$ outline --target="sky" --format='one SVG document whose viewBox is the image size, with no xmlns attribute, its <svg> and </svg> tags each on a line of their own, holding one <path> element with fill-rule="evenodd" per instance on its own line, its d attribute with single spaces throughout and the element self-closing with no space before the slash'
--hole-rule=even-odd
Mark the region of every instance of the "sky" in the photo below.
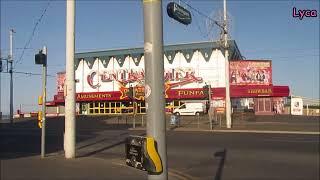
<svg viewBox="0 0 320 180">
<path fill-rule="evenodd" d="M 319 23 L 320 9 L 318 0 L 290 1 L 283 0 L 277 1 L 250 0 L 246 1 L 227 0 L 227 9 L 230 22 L 230 37 L 236 41 L 242 55 L 247 59 L 265 59 L 272 60 L 273 80 L 273 85 L 288 85 L 292 95 L 319 99 Z M 48 49 L 48 79 L 47 86 L 48 100 L 52 100 L 56 90 L 55 74 L 65 70 L 65 56 L 66 2 L 51 0 L 32 0 L 26 1 L 0 0 L 1 18 L 1 57 L 6 58 L 9 53 L 9 29 L 15 29 L 13 44 L 14 71 L 37 73 L 41 74 L 41 66 L 34 64 L 34 56 L 45 44 Z M 77 52 L 122 48 L 143 47 L 143 15 L 142 0 L 118 0 L 90 1 L 81 0 L 76 2 L 75 46 Z M 163 34 L 164 44 L 175 44 L 217 40 L 218 27 L 210 28 L 207 18 L 188 8 L 192 14 L 192 23 L 187 26 L 180 24 L 167 16 L 166 6 L 170 1 L 163 1 Z M 26 112 L 39 109 L 37 103 L 37 98 L 41 93 L 41 76 L 32 76 L 24 74 L 14 74 L 14 113 L 21 105 L 22 111 Z M 219 19 L 223 6 L 223 0 L 183 0 L 194 8 L 213 19 Z M 1 72 L 1 109 L 4 115 L 9 113 L 9 74 Z M 317 17 L 305 17 L 301 20 L 292 16 L 294 7 L 298 10 L 317 10 Z M 38 19 L 44 14 L 40 22 Z"/>
</svg>

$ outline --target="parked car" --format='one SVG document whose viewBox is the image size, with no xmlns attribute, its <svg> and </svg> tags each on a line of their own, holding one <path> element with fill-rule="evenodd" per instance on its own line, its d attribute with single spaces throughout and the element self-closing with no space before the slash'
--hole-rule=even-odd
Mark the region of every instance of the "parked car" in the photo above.
<svg viewBox="0 0 320 180">
<path fill-rule="evenodd" d="M 206 112 L 206 105 L 204 103 L 200 102 L 186 102 L 186 103 L 177 108 L 173 111 L 173 114 L 178 115 L 198 115 L 202 114 Z"/>
</svg>

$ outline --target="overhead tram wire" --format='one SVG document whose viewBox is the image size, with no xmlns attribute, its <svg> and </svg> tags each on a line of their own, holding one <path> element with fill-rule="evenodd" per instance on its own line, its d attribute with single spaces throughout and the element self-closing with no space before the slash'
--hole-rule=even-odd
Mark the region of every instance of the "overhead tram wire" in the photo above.
<svg viewBox="0 0 320 180">
<path fill-rule="evenodd" d="M 27 47 L 30 45 L 31 41 L 34 36 L 36 30 L 39 24 L 43 18 L 46 12 L 50 5 L 51 0 L 48 0 L 47 6 L 46 7 L 42 13 L 40 17 L 34 26 L 32 33 L 25 45 L 19 59 L 15 62 L 14 67 L 19 63 L 20 65 L 22 61 L 22 58 L 26 49 L 28 49 Z"/>
<path fill-rule="evenodd" d="M 15 50 L 24 50 L 22 49 L 31 50 L 37 50 L 34 48 L 12 48 Z M 1 49 L 2 52 L 5 52 L 11 50 L 9 49 Z"/>
<path fill-rule="evenodd" d="M 198 30 L 203 37 L 204 39 L 205 37 L 205 39 L 209 37 L 209 33 L 202 32 L 200 25 L 200 24 L 197 18 L 194 18 L 197 26 Z"/>
<path fill-rule="evenodd" d="M 38 73 L 27 72 L 13 71 L 12 70 L 13 73 L 18 74 L 23 74 L 31 76 L 42 76 L 42 74 Z M 53 75 L 47 75 L 47 77 L 56 77 Z M 4 73 L 10 73 L 8 72 L 1 72 Z"/>
</svg>

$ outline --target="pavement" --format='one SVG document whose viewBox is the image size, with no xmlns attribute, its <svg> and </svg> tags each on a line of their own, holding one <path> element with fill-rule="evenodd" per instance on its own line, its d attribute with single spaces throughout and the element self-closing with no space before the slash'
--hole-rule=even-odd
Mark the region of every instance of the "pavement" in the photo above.
<svg viewBox="0 0 320 180">
<path fill-rule="evenodd" d="M 77 138 L 77 158 L 68 160 L 64 158 L 63 145 L 61 144 L 63 131 L 60 127 L 63 127 L 64 122 L 54 118 L 50 119 L 47 125 L 51 127 L 47 132 L 47 137 L 50 143 L 46 157 L 42 159 L 39 155 L 39 149 L 40 131 L 36 126 L 36 120 L 32 119 L 17 119 L 13 125 L 7 124 L 0 124 L 0 135 L 1 139 L 0 148 L 5 150 L 0 151 L 0 180 L 23 179 L 46 179 L 50 180 L 63 179 L 147 179 L 147 173 L 127 166 L 125 164 L 124 153 L 114 148 L 124 144 L 124 140 L 129 134 L 144 135 L 145 129 L 145 116 L 138 116 L 134 117 L 92 117 L 89 119 L 83 118 L 77 126 L 81 126 L 78 131 Z M 239 133 L 263 133 L 286 134 L 314 134 L 319 135 L 319 117 L 297 117 L 285 115 L 286 116 L 258 116 L 252 117 L 240 115 L 239 117 L 234 117 L 233 125 L 231 129 L 226 128 L 222 119 L 215 122 L 211 131 L 207 116 L 196 117 L 180 116 L 180 124 L 174 125 L 170 124 L 170 115 L 166 118 L 168 131 L 180 132 Z M 171 168 L 168 172 L 169 178 L 174 180 L 185 179 L 195 179 L 182 172 Z M 20 142 L 20 146 L 14 146 L 12 151 L 7 148 L 8 145 L 16 144 Z M 38 148 L 30 153 L 25 149 L 33 149 L 36 145 Z M 97 126 L 92 126 L 93 122 L 97 122 Z M 102 155 L 107 152 L 107 159 Z M 37 139 L 35 142 L 31 139 Z"/>
<path fill-rule="evenodd" d="M 92 157 L 84 157 L 73 159 L 68 160 L 63 157 L 63 155 L 50 155 L 50 154 L 43 159 L 38 156 L 33 156 L 27 157 L 8 160 L 1 160 L 1 180 L 21 179 L 31 179 L 29 180 L 44 179 L 52 180 L 59 179 L 74 179 L 85 180 L 92 179 L 96 180 L 109 179 L 121 179 L 125 180 L 130 179 L 146 179 L 146 173 L 126 166 L 119 160 L 108 159 L 108 160 Z"/>
<path fill-rule="evenodd" d="M 248 133 L 267 133 L 290 134 L 320 134 L 320 116 L 295 116 L 287 115 L 265 116 L 254 116 L 246 114 L 238 114 L 233 117 L 232 127 L 227 129 L 226 123 L 224 119 L 219 117 L 212 122 L 212 128 L 210 128 L 210 123 L 207 116 L 205 115 L 199 117 L 193 116 L 179 116 L 179 123 L 173 124 L 171 121 L 170 116 L 167 116 L 167 130 L 176 131 L 213 132 Z M 145 130 L 145 123 L 141 123 L 143 118 L 144 117 L 136 117 L 136 126 L 128 129 L 131 130 Z M 133 124 L 130 120 L 128 124 Z"/>
</svg>

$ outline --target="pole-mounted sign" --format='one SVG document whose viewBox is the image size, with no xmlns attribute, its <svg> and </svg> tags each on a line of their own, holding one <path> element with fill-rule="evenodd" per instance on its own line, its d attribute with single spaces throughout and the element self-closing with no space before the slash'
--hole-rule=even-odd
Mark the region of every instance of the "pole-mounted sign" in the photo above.
<svg viewBox="0 0 320 180">
<path fill-rule="evenodd" d="M 176 3 L 172 2 L 170 2 L 167 6 L 167 12 L 168 16 L 172 18 L 185 25 L 189 25 L 191 23 L 192 19 L 191 13 L 188 10 L 181 6 Z"/>
</svg>

